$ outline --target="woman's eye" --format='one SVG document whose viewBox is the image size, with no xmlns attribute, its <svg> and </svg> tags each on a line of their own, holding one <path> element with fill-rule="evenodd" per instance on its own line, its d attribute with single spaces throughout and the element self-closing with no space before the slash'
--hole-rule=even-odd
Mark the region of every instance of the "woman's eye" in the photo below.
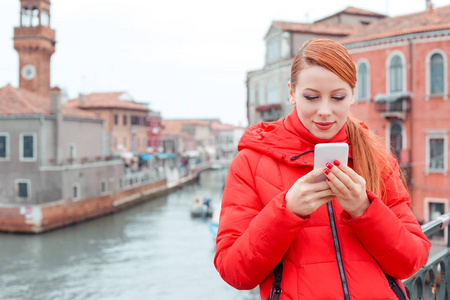
<svg viewBox="0 0 450 300">
<path fill-rule="evenodd" d="M 335 99 L 340 101 L 345 99 L 345 96 L 340 96 L 342 97 L 332 97 Z"/>
<path fill-rule="evenodd" d="M 304 95 L 305 99 L 309 100 L 313 100 L 318 98 L 318 96 L 312 96 Z"/>
</svg>

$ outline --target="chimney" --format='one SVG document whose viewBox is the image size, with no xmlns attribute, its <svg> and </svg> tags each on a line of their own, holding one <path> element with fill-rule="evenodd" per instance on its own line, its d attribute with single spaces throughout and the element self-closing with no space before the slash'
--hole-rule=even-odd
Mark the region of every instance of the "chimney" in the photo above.
<svg viewBox="0 0 450 300">
<path fill-rule="evenodd" d="M 60 88 L 56 87 L 54 87 L 50 90 L 51 102 L 51 113 L 56 115 L 60 113 L 61 111 L 61 92 Z"/>
<path fill-rule="evenodd" d="M 433 11 L 433 5 L 431 1 L 432 0 L 426 0 L 426 10 L 430 13 L 434 12 Z"/>
<path fill-rule="evenodd" d="M 86 101 L 85 96 L 85 94 L 80 93 L 79 96 L 80 100 L 80 104 L 83 105 L 85 104 L 85 99 Z"/>
</svg>

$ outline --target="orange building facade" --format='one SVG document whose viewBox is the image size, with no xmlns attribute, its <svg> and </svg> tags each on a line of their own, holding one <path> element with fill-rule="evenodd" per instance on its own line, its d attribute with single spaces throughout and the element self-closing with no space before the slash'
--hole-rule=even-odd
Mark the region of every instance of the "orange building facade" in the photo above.
<svg viewBox="0 0 450 300">
<path fill-rule="evenodd" d="M 104 142 L 109 150 L 109 154 L 114 154 L 119 155 L 125 153 L 129 153 L 138 154 L 147 152 L 148 138 L 148 119 L 150 111 L 145 104 L 135 102 L 131 96 L 125 92 L 108 92 L 104 93 L 93 93 L 80 96 L 67 102 L 67 105 L 73 107 L 93 112 L 105 121 L 104 129 L 105 131 Z"/>
<path fill-rule="evenodd" d="M 448 74 L 450 51 L 450 5 L 437 9 L 429 8 L 424 12 L 392 18 L 385 18 L 361 32 L 341 41 L 352 55 L 358 71 L 358 85 L 356 91 L 356 101 L 351 110 L 352 114 L 366 123 L 373 132 L 386 140 L 386 146 L 391 148 L 396 155 L 407 176 L 407 182 L 412 198 L 412 208 L 419 222 L 427 222 L 450 210 L 450 176 L 448 172 L 448 142 L 450 123 L 450 104 L 448 100 L 448 91 L 449 81 Z"/>
</svg>

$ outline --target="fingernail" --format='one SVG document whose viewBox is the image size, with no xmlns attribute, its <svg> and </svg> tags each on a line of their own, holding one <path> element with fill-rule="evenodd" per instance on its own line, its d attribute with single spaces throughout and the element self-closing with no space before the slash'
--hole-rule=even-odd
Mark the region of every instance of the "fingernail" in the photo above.
<svg viewBox="0 0 450 300">
<path fill-rule="evenodd" d="M 336 160 L 334 160 L 334 165 L 338 166 L 342 163 L 340 161 Z"/>
<path fill-rule="evenodd" d="M 324 172 L 327 176 L 330 172 L 331 171 L 327 168 L 326 169 L 325 167 Z"/>
<path fill-rule="evenodd" d="M 327 162 L 326 165 L 327 168 L 331 170 L 333 166 L 331 163 Z"/>
<path fill-rule="evenodd" d="M 326 179 L 327 181 L 331 181 L 327 176 Z"/>
</svg>

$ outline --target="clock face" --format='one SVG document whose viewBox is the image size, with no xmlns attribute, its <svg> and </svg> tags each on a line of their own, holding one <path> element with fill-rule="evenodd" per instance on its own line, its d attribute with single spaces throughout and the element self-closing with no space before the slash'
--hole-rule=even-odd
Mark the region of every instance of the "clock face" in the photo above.
<svg viewBox="0 0 450 300">
<path fill-rule="evenodd" d="M 25 64 L 27 65 L 24 65 L 21 71 L 21 74 L 23 78 L 27 80 L 31 80 L 35 77 L 36 73 L 36 69 L 33 65 L 29 64 Z"/>
</svg>

